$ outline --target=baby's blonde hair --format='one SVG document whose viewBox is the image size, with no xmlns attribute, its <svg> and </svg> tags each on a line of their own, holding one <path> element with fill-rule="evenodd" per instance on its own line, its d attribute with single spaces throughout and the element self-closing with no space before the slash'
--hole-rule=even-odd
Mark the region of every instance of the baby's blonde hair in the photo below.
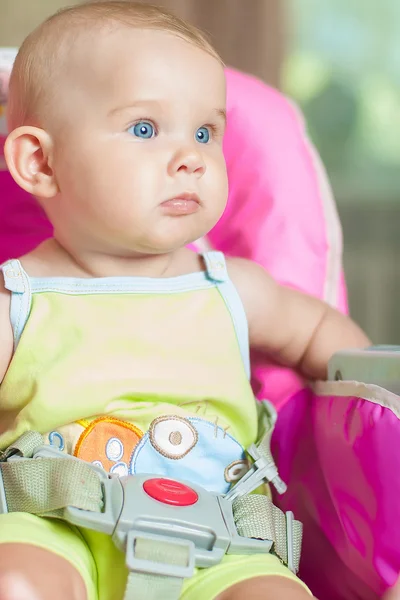
<svg viewBox="0 0 400 600">
<path fill-rule="evenodd" d="M 101 30 L 108 27 L 119 26 L 136 28 L 161 30 L 169 32 L 200 48 L 222 62 L 221 58 L 206 37 L 200 30 L 184 21 L 167 10 L 156 6 L 127 0 L 101 0 L 86 2 L 82 4 L 62 9 L 42 23 L 25 39 L 16 58 L 10 80 L 8 108 L 8 126 L 10 131 L 24 124 L 40 125 L 41 113 L 46 109 L 44 99 L 52 102 L 51 93 L 56 77 L 63 65 L 62 59 L 81 34 L 87 32 L 88 28 Z"/>
</svg>

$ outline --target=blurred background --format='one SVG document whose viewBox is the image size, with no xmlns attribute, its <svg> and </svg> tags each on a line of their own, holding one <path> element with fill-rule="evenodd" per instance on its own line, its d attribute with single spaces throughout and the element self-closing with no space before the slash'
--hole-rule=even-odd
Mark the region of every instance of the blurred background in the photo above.
<svg viewBox="0 0 400 600">
<path fill-rule="evenodd" d="M 158 0 L 164 5 L 208 31 L 226 63 L 255 75 L 292 97 L 300 106 L 306 117 L 309 133 L 324 161 L 333 187 L 344 231 L 344 259 L 352 315 L 366 330 L 375 342 L 400 343 L 400 313 L 397 309 L 397 302 L 400 298 L 400 276 L 398 266 L 400 255 L 400 236 L 397 231 L 400 221 L 400 0 L 381 0 L 377 2 L 360 0 Z M 31 29 L 55 10 L 67 4 L 77 4 L 80 0 L 0 0 L 0 46 L 18 46 Z"/>
</svg>

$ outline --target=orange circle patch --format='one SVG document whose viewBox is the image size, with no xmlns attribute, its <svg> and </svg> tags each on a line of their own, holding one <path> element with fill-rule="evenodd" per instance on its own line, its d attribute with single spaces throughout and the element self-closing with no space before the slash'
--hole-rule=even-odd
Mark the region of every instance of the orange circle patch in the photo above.
<svg viewBox="0 0 400 600">
<path fill-rule="evenodd" d="M 129 474 L 128 467 L 131 455 L 135 447 L 143 436 L 143 432 L 139 428 L 132 424 L 112 417 L 101 417 L 91 422 L 82 433 L 77 442 L 74 452 L 75 456 L 86 461 L 100 466 L 110 473 L 115 473 L 121 476 Z"/>
</svg>

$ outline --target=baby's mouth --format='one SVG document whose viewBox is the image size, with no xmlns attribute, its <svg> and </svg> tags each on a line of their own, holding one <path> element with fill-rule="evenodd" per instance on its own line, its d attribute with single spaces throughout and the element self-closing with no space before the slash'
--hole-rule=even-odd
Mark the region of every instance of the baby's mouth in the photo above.
<svg viewBox="0 0 400 600">
<path fill-rule="evenodd" d="M 197 194 L 193 193 L 189 193 L 185 192 L 180 194 L 165 201 L 160 205 L 168 215 L 175 216 L 181 216 L 193 214 L 199 210 L 200 206 L 200 199 Z"/>
</svg>

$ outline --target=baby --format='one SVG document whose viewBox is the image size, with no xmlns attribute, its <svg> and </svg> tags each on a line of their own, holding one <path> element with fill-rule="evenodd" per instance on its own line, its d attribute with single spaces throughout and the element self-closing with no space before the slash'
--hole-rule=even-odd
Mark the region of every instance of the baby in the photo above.
<svg viewBox="0 0 400 600">
<path fill-rule="evenodd" d="M 27 255 L 3 265 L 4 282 L 0 284 L 0 447 L 3 451 L 27 430 L 40 431 L 48 444 L 118 475 L 149 473 L 186 480 L 223 495 L 245 472 L 245 450 L 258 439 L 258 412 L 249 381 L 248 344 L 311 378 L 325 378 L 328 359 L 340 348 L 367 346 L 369 340 L 351 320 L 318 300 L 279 285 L 258 265 L 212 253 L 201 256 L 186 247 L 207 233 L 220 219 L 227 201 L 228 185 L 222 146 L 226 119 L 224 68 L 218 54 L 198 30 L 161 9 L 132 2 L 101 2 L 85 4 L 61 11 L 36 29 L 21 46 L 11 77 L 5 158 L 14 180 L 38 200 L 54 226 L 54 237 Z M 0 599 L 123 600 L 127 576 L 125 557 L 107 535 L 27 513 L 0 514 Z M 307 588 L 273 553 L 244 556 L 226 555 L 219 565 L 198 570 L 184 582 L 180 597 L 186 600 L 234 600 L 239 598 L 301 600 L 312 596 Z M 153 598 L 138 584 L 132 598 Z"/>
</svg>

